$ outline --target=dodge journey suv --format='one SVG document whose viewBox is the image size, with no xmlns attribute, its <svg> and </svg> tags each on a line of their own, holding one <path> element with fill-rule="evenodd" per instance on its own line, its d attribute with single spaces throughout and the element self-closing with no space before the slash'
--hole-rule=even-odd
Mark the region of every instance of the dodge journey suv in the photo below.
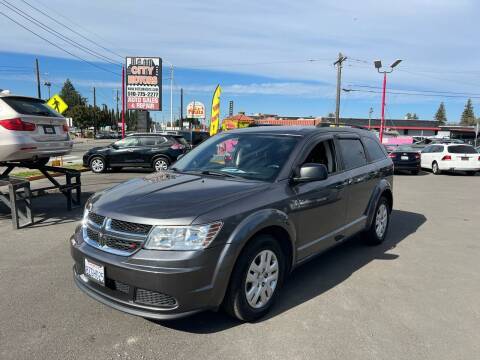
<svg viewBox="0 0 480 360">
<path fill-rule="evenodd" d="M 169 319 L 189 315 L 203 310 L 223 308 L 231 315 L 243 321 L 252 321 L 266 314 L 276 299 L 287 276 L 294 268 L 322 252 L 359 233 L 371 244 L 381 244 L 386 237 L 392 206 L 392 184 L 393 164 L 374 134 L 365 130 L 346 128 L 259 127 L 231 131 L 214 136 L 183 156 L 168 170 L 131 180 L 94 195 L 87 202 L 82 223 L 71 238 L 71 253 L 74 260 L 74 280 L 80 289 L 95 299 L 116 309 L 146 318 Z"/>
</svg>

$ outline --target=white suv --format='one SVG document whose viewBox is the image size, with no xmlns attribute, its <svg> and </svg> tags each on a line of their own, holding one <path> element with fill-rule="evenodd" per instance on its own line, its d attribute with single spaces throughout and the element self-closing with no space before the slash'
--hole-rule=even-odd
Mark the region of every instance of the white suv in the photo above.
<svg viewBox="0 0 480 360">
<path fill-rule="evenodd" d="M 40 99 L 28 97 L 11 95 L 4 92 L 0 94 L 0 162 L 5 161 L 20 161 L 46 164 L 51 156 L 60 156 L 70 153 L 72 149 L 73 143 L 70 139 L 66 119 L 61 115 L 53 110 Z"/>
<path fill-rule="evenodd" d="M 421 153 L 421 168 L 431 169 L 433 173 L 437 175 L 444 171 L 463 171 L 473 176 L 478 171 L 480 171 L 480 155 L 473 146 L 466 144 L 451 144 L 433 144 L 424 148 Z"/>
</svg>

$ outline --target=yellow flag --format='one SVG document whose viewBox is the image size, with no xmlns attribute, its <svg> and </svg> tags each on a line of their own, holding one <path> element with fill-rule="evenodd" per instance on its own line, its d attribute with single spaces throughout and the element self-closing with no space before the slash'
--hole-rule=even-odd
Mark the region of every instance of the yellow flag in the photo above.
<svg viewBox="0 0 480 360">
<path fill-rule="evenodd" d="M 217 86 L 214 93 L 212 101 L 211 117 L 210 126 L 210 136 L 214 135 L 218 132 L 220 116 L 220 101 L 221 89 L 220 85 L 217 85 Z"/>
</svg>

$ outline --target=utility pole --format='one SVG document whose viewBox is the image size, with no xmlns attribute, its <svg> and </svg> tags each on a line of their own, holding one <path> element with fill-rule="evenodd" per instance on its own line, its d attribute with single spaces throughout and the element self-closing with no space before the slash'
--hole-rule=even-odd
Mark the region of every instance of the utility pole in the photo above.
<svg viewBox="0 0 480 360">
<path fill-rule="evenodd" d="M 370 131 L 371 127 L 371 117 L 373 112 L 373 108 L 371 107 L 370 106 L 369 113 L 369 119 L 368 128 Z"/>
<path fill-rule="evenodd" d="M 181 88 L 180 91 L 180 121 L 183 125 L 183 88 Z"/>
<path fill-rule="evenodd" d="M 336 102 L 335 123 L 336 127 L 337 126 L 339 125 L 340 111 L 340 107 L 341 85 L 341 79 L 342 65 L 345 60 L 347 60 L 347 57 L 342 55 L 342 53 L 339 53 L 338 60 L 333 64 L 338 67 L 337 68 L 337 85 Z"/>
<path fill-rule="evenodd" d="M 94 137 L 96 134 L 97 123 L 96 118 L 96 89 L 97 88 L 93 87 L 93 112 L 94 130 Z"/>
<path fill-rule="evenodd" d="M 38 58 L 35 59 L 36 68 L 36 72 L 37 90 L 37 96 L 40 100 L 41 98 L 41 93 L 40 80 L 40 76 L 39 65 Z"/>
<path fill-rule="evenodd" d="M 122 64 L 122 98 L 121 96 L 122 102 L 122 109 L 121 113 L 122 127 L 122 139 L 125 138 L 125 68 Z"/>
</svg>

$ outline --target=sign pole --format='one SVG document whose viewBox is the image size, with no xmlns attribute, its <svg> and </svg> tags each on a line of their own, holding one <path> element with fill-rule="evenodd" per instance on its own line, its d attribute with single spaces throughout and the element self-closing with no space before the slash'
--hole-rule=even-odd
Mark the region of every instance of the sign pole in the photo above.
<svg viewBox="0 0 480 360">
<path fill-rule="evenodd" d="M 125 69 L 123 65 L 122 66 L 122 110 L 121 114 L 122 126 L 122 139 L 125 138 Z"/>
</svg>

